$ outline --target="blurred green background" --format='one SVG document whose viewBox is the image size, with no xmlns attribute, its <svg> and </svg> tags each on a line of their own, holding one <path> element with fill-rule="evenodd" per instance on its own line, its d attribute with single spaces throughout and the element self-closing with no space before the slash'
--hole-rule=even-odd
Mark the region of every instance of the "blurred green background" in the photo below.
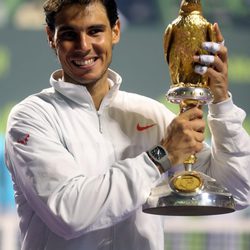
<svg viewBox="0 0 250 250">
<path fill-rule="evenodd" d="M 0 216 L 14 208 L 14 202 L 11 181 L 5 166 L 3 157 L 4 145 L 4 136 L 7 116 L 12 106 L 27 96 L 49 86 L 49 79 L 51 72 L 60 67 L 57 60 L 47 44 L 44 28 L 44 19 L 42 9 L 42 0 L 0 0 Z M 161 101 L 178 113 L 178 106 L 167 103 L 164 96 L 168 89 L 170 84 L 168 69 L 163 57 L 162 39 L 165 28 L 178 14 L 180 1 L 172 0 L 117 0 L 122 21 L 122 37 L 120 42 L 114 49 L 112 68 L 119 72 L 123 78 L 122 90 L 139 93 Z M 244 125 L 250 134 L 250 51 L 249 47 L 250 41 L 250 0 L 202 0 L 204 16 L 211 22 L 218 22 L 220 26 L 229 50 L 229 70 L 230 90 L 233 95 L 234 102 L 245 110 L 248 115 L 245 121 Z M 248 232 L 235 233 L 231 236 L 237 243 L 234 248 L 228 245 L 227 237 L 219 237 L 222 242 L 218 241 L 218 234 L 214 235 L 206 232 L 201 234 L 189 232 L 171 232 L 167 233 L 166 241 L 169 249 L 181 250 L 186 249 L 210 249 L 209 239 L 217 239 L 216 243 L 212 247 L 219 250 L 228 249 L 237 250 L 241 249 L 250 250 Z M 245 221 L 249 214 L 248 209 L 240 213 L 239 217 Z M 1 248 L 1 244 L 4 240 L 0 231 L 0 249 L 8 249 Z M 209 132 L 206 137 L 209 141 Z"/>
</svg>

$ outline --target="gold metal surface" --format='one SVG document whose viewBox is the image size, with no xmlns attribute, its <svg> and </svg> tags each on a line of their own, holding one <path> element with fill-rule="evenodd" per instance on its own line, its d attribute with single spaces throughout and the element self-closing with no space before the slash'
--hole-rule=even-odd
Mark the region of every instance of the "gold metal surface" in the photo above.
<svg viewBox="0 0 250 250">
<path fill-rule="evenodd" d="M 202 42 L 209 41 L 214 41 L 215 37 L 212 26 L 202 15 L 202 9 L 200 0 L 182 0 L 179 15 L 167 28 L 164 35 L 164 54 L 169 66 L 170 75 L 172 83 L 172 87 L 182 86 L 195 87 L 206 87 L 208 84 L 208 80 L 206 76 L 202 76 L 194 72 L 193 55 L 207 54 L 207 52 L 201 48 Z"/>
<path fill-rule="evenodd" d="M 174 178 L 172 182 L 175 190 L 186 193 L 192 193 L 197 192 L 201 189 L 203 185 L 203 181 L 201 177 L 197 174 L 193 172 L 187 172 L 184 174 L 182 174 L 178 176 L 174 177 Z"/>
<path fill-rule="evenodd" d="M 190 155 L 184 162 L 184 164 L 195 164 L 197 160 L 197 157 L 194 155 Z"/>
<path fill-rule="evenodd" d="M 198 106 L 200 102 L 197 100 L 185 99 L 187 100 L 182 100 L 181 104 L 180 102 L 180 107 L 181 113 L 186 111 L 191 108 L 195 106 Z M 197 157 L 195 155 L 191 155 L 184 161 L 184 165 L 187 164 L 191 164 L 193 165 L 197 161 Z"/>
</svg>

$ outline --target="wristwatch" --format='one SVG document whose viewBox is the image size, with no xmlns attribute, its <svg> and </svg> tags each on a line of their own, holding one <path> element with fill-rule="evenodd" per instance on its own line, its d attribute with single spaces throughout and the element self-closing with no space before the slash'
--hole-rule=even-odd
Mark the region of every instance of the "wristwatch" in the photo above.
<svg viewBox="0 0 250 250">
<path fill-rule="evenodd" d="M 156 145 L 158 146 L 155 146 L 149 150 L 148 149 L 147 153 L 150 158 L 156 165 L 161 167 L 165 173 L 167 171 L 171 168 L 171 164 L 168 158 L 168 154 L 164 147 L 160 145 Z"/>
</svg>

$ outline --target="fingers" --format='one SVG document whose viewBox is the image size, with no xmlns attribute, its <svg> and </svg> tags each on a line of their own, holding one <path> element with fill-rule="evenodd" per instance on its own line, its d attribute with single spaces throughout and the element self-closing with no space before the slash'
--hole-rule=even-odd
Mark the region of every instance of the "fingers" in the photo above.
<svg viewBox="0 0 250 250">
<path fill-rule="evenodd" d="M 205 122 L 202 120 L 197 120 L 187 121 L 179 117 L 174 120 L 174 121 L 168 134 L 169 134 L 168 141 L 169 143 L 167 147 L 169 154 L 174 155 L 177 159 L 181 154 L 185 154 L 185 157 L 180 161 L 184 161 L 188 155 L 195 154 L 199 152 L 203 147 L 203 142 L 205 138 L 204 134 L 205 128 Z"/>
<path fill-rule="evenodd" d="M 216 59 L 217 55 L 222 61 L 222 62 L 226 62 L 227 60 L 227 49 L 224 45 L 224 39 L 223 42 L 219 43 L 211 42 L 205 42 L 202 44 L 202 48 L 204 49 L 212 55 L 208 55 L 205 56 L 205 58 L 203 58 L 202 59 L 206 64 L 203 65 L 212 65 L 213 63 L 212 59 L 210 57 L 215 57 Z M 201 55 L 202 58 L 204 55 Z M 202 62 L 200 63 L 203 64 Z M 208 58 L 206 57 L 208 56 Z"/>
<path fill-rule="evenodd" d="M 182 132 L 187 141 L 190 141 L 194 143 L 199 142 L 203 142 L 204 138 L 205 125 L 205 121 L 202 119 L 203 115 L 203 111 L 197 107 L 195 107 L 185 112 L 180 114 L 178 118 L 176 120 L 176 125 L 179 131 L 183 131 Z"/>
<path fill-rule="evenodd" d="M 202 75 L 206 74 L 206 73 L 208 69 L 208 67 L 207 66 L 197 65 L 196 65 L 194 69 L 195 73 Z M 195 60 L 193 61 L 199 61 L 197 60 L 193 59 Z"/>
<path fill-rule="evenodd" d="M 224 39 L 219 27 L 218 23 L 215 23 L 213 26 L 213 28 L 215 32 L 216 36 L 216 40 L 217 42 L 222 44 L 223 42 L 224 44 Z"/>
<path fill-rule="evenodd" d="M 205 139 L 204 130 L 205 132 L 205 122 L 202 120 L 197 120 L 187 123 L 182 123 L 178 124 L 182 127 L 183 130 L 182 131 L 183 133 L 182 138 L 184 145 L 185 145 L 184 150 L 186 153 L 193 154 L 197 153 L 201 150 L 203 146 L 203 142 Z"/>
<path fill-rule="evenodd" d="M 203 147 L 203 142 L 205 138 L 203 133 L 200 133 L 194 132 L 190 135 L 185 137 L 186 141 L 185 140 L 186 148 L 186 153 L 190 154 L 195 154 L 201 151 Z"/>
<path fill-rule="evenodd" d="M 206 50 L 209 54 L 210 55 L 206 55 L 194 56 L 194 62 L 199 64 L 195 65 L 194 71 L 198 74 L 202 75 L 206 74 L 210 67 L 211 68 L 222 73 L 226 73 L 227 69 L 227 49 L 224 45 L 224 39 L 219 27 L 219 26 L 216 22 L 213 27 L 215 32 L 216 42 L 205 42 L 202 44 L 202 48 Z"/>
<path fill-rule="evenodd" d="M 195 66 L 194 71 L 198 74 L 202 75 L 206 74 L 209 68 L 212 68 L 217 71 L 223 73 L 227 71 L 227 48 L 224 46 L 216 43 L 210 42 L 206 42 L 204 46 L 210 54 L 213 50 L 213 52 L 217 51 L 217 55 L 206 55 L 194 56 L 193 58 L 195 63 L 199 63 Z"/>
<path fill-rule="evenodd" d="M 206 127 L 205 121 L 202 119 L 203 115 L 203 111 L 197 107 L 194 107 L 179 115 L 176 122 L 177 122 L 177 127 L 178 125 L 181 132 L 182 130 L 183 134 L 183 138 L 187 144 L 189 148 L 189 150 L 193 150 L 197 152 L 201 149 L 199 144 L 203 142 L 205 138 L 204 137 L 205 125 Z"/>
<path fill-rule="evenodd" d="M 223 72 L 225 71 L 227 63 L 225 63 L 223 62 L 221 57 L 217 56 L 209 55 L 203 55 L 199 56 L 194 56 L 194 62 L 199 64 L 195 65 L 194 70 L 197 74 L 203 75 L 206 74 L 209 68 L 212 68 L 218 72 L 224 73 Z M 223 58 L 226 59 L 225 55 Z"/>
<path fill-rule="evenodd" d="M 183 139 L 192 144 L 192 142 L 194 147 L 197 142 L 199 142 L 200 143 L 204 141 L 205 137 L 204 136 L 205 126 L 205 121 L 201 119 L 197 119 L 188 122 L 184 120 L 177 120 L 177 124 L 176 124 L 180 132 L 181 130 L 183 134 Z"/>
<path fill-rule="evenodd" d="M 204 75 L 208 76 L 208 84 L 213 94 L 213 103 L 217 103 L 226 100 L 228 97 L 228 52 L 226 46 L 224 46 L 224 38 L 221 32 L 217 23 L 215 23 L 213 27 L 215 34 L 215 38 L 216 42 L 204 42 L 201 47 L 209 53 L 206 55 L 194 56 L 194 63 L 196 64 L 194 70 L 197 74 Z"/>
<path fill-rule="evenodd" d="M 215 56 L 211 55 L 200 55 L 199 58 L 199 63 L 206 66 L 209 66 L 213 64 L 215 60 Z"/>
<path fill-rule="evenodd" d="M 179 164 L 183 163 L 188 156 L 192 154 L 196 154 L 202 150 L 203 146 L 205 126 L 205 121 L 201 119 L 202 115 L 202 111 L 195 107 L 181 114 L 172 121 L 168 128 L 167 138 L 163 142 L 163 144 L 166 148 L 171 158 L 171 161 L 173 165 Z"/>
<path fill-rule="evenodd" d="M 216 54 L 220 51 L 222 45 L 218 43 L 212 42 L 206 42 L 202 43 L 202 48 L 211 53 L 215 55 Z"/>
<path fill-rule="evenodd" d="M 201 64 L 203 64 L 207 66 L 214 65 L 212 64 L 216 61 L 211 58 L 214 58 L 219 57 L 223 63 L 227 61 L 227 49 L 224 45 L 224 40 L 223 43 L 208 42 L 204 42 L 202 45 L 202 48 L 206 50 L 211 55 L 200 55 L 201 58 L 200 59 Z"/>
<path fill-rule="evenodd" d="M 191 108 L 186 111 L 180 114 L 182 115 L 178 116 L 185 120 L 191 121 L 197 119 L 202 119 L 203 117 L 203 113 L 202 108 L 201 110 L 198 106 L 194 106 L 196 107 Z"/>
</svg>

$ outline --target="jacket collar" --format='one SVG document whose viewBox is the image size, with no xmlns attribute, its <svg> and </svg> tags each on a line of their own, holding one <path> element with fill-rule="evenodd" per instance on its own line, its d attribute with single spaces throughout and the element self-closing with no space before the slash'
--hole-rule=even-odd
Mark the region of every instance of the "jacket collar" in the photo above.
<svg viewBox="0 0 250 250">
<path fill-rule="evenodd" d="M 53 72 L 50 78 L 50 83 L 53 88 L 58 92 L 64 96 L 77 103 L 80 105 L 84 105 L 89 104 L 93 107 L 93 103 L 92 98 L 88 91 L 86 87 L 82 85 L 78 85 L 67 82 L 62 81 L 62 70 L 58 70 L 54 72 Z M 108 79 L 110 86 L 110 90 L 103 100 L 101 106 L 101 108 L 108 106 L 111 100 L 116 94 L 117 90 L 118 91 L 122 81 L 122 79 L 120 75 L 114 71 L 110 69 L 108 69 Z"/>
</svg>

